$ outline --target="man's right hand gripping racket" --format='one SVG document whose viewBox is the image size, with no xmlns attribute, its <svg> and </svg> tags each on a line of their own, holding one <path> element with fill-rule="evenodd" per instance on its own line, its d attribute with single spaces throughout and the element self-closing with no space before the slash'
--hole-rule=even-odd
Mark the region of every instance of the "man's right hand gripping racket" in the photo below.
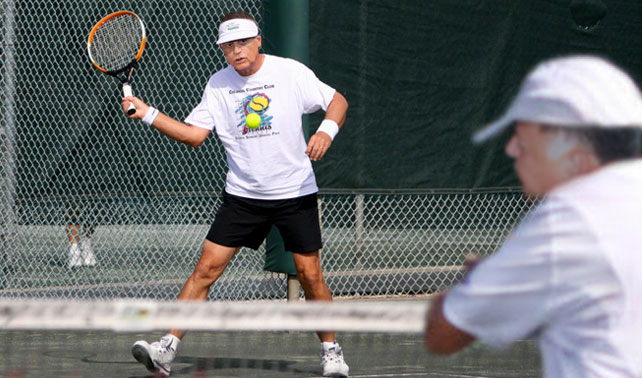
<svg viewBox="0 0 642 378">
<path fill-rule="evenodd" d="M 101 71 L 116 78 L 121 81 L 124 97 L 132 96 L 131 83 L 132 74 L 137 62 L 141 59 L 146 43 L 146 34 L 143 22 L 135 13 L 128 11 L 120 11 L 111 14 L 100 20 L 91 30 L 88 40 L 88 51 L 89 57 L 94 66 Z M 131 115 L 137 111 L 131 103 L 126 114 Z"/>
</svg>

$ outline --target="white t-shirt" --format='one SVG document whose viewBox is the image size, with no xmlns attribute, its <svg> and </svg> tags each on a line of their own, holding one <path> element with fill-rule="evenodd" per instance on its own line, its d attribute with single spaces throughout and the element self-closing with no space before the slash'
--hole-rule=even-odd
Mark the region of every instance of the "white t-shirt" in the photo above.
<svg viewBox="0 0 642 378">
<path fill-rule="evenodd" d="M 550 193 L 537 208 L 528 215 L 496 253 L 482 261 L 467 277 L 448 294 L 444 302 L 444 315 L 450 323 L 491 345 L 504 346 L 520 339 L 536 337 L 542 352 L 544 377 L 642 377 L 642 160 L 612 164 L 592 174 L 573 180 Z"/>
<path fill-rule="evenodd" d="M 258 199 L 283 199 L 294 198 L 317 192 L 318 188 L 310 160 L 305 154 L 306 146 L 301 119 L 302 114 L 312 113 L 320 109 L 326 110 L 333 98 L 335 90 L 319 80 L 309 68 L 295 60 L 267 55 L 259 71 L 249 76 L 241 76 L 230 66 L 214 74 L 210 79 L 204 91 L 202 99 L 185 120 L 188 124 L 215 131 L 226 149 L 228 168 L 225 191 L 236 196 Z M 250 112 L 258 112 L 263 120 L 257 129 L 247 128 L 244 117 Z"/>
</svg>

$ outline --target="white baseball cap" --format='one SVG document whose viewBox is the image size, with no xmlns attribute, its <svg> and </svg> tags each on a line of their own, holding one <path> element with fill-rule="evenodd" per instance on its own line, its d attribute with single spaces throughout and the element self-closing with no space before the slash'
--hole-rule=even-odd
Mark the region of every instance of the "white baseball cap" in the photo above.
<svg viewBox="0 0 642 378">
<path fill-rule="evenodd" d="M 581 55 L 558 58 L 545 61 L 536 66 L 525 78 L 517 95 L 508 109 L 500 118 L 480 129 L 473 136 L 473 143 L 480 143 L 498 134 L 516 121 L 522 121 L 567 127 L 642 127 L 642 96 L 639 89 L 629 75 L 608 61 L 599 57 Z"/>
<path fill-rule="evenodd" d="M 223 22 L 219 27 L 217 44 L 221 44 L 237 40 L 253 38 L 258 36 L 259 32 L 257 24 L 253 20 L 247 19 L 237 18 Z"/>
</svg>

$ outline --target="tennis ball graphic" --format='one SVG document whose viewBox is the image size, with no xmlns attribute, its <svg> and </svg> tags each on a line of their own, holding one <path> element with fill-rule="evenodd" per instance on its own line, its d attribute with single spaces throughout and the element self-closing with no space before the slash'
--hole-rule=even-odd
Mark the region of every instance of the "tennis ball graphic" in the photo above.
<svg viewBox="0 0 642 378">
<path fill-rule="evenodd" d="M 258 112 L 259 112 L 265 109 L 268 105 L 268 99 L 265 97 L 260 95 L 253 98 L 250 103 L 249 106 L 253 111 Z"/>
<path fill-rule="evenodd" d="M 252 129 L 258 128 L 262 121 L 260 115 L 256 113 L 249 113 L 246 117 L 245 121 L 247 126 Z"/>
</svg>

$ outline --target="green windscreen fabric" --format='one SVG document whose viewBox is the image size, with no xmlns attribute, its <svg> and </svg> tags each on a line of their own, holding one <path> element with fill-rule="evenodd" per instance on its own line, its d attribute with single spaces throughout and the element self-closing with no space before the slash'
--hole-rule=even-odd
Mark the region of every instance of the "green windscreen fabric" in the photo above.
<svg viewBox="0 0 642 378">
<path fill-rule="evenodd" d="M 509 159 L 502 153 L 507 134 L 480 146 L 473 146 L 469 139 L 474 130 L 500 115 L 516 92 L 523 77 L 541 59 L 567 54 L 588 53 L 607 57 L 631 73 L 636 80 L 642 79 L 642 52 L 639 41 L 642 34 L 642 2 L 626 0 L 609 1 L 589 0 L 555 1 L 475 0 L 382 0 L 377 1 L 355 0 L 351 1 L 310 1 L 310 43 L 311 65 L 318 77 L 344 94 L 351 105 L 345 125 L 335 140 L 327 156 L 314 167 L 321 188 L 395 189 L 406 188 L 481 188 L 519 186 Z M 310 126 L 313 131 L 321 118 L 320 114 L 311 120 Z"/>
</svg>

